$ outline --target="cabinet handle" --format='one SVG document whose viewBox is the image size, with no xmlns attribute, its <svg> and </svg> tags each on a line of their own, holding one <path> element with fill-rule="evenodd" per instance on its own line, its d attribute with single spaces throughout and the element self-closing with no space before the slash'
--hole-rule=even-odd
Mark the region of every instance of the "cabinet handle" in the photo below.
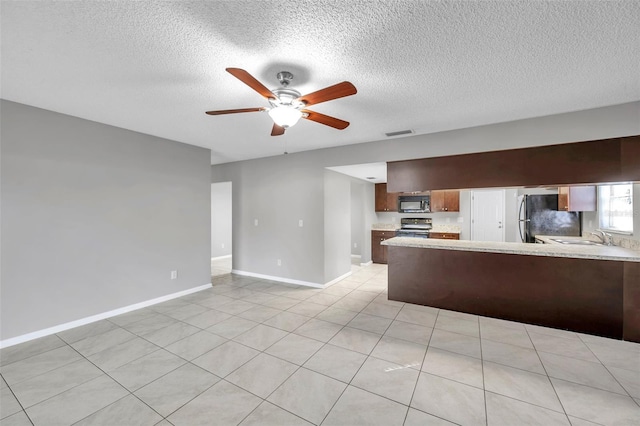
<svg viewBox="0 0 640 426">
<path fill-rule="evenodd" d="M 448 211 L 448 208 L 443 209 L 446 211 Z"/>
</svg>

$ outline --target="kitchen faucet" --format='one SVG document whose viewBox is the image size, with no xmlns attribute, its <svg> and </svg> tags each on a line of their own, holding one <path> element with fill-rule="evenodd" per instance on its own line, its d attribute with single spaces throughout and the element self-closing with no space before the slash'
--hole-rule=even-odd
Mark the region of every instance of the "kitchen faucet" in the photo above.
<svg viewBox="0 0 640 426">
<path fill-rule="evenodd" d="M 609 246 L 612 246 L 613 244 L 611 239 L 612 235 L 603 231 L 603 230 L 598 229 L 593 232 L 589 232 L 589 234 L 596 236 L 600 239 L 601 239 L 602 243 Z"/>
</svg>

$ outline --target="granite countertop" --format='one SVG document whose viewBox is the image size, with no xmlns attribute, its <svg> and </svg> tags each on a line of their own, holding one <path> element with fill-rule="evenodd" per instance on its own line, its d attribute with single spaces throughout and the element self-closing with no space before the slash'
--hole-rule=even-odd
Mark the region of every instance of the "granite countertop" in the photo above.
<svg viewBox="0 0 640 426">
<path fill-rule="evenodd" d="M 407 247 L 470 251 L 511 254 L 592 259 L 599 260 L 612 260 L 619 261 L 640 262 L 640 251 L 632 250 L 614 246 L 601 246 L 597 245 L 591 246 L 555 244 L 541 244 L 523 243 L 456 240 L 425 239 L 401 237 L 395 237 L 382 242 L 381 245 Z"/>
<path fill-rule="evenodd" d="M 401 228 L 399 224 L 391 223 L 376 223 L 374 224 L 373 224 L 371 229 L 374 231 L 394 231 Z"/>
<path fill-rule="evenodd" d="M 461 232 L 460 227 L 456 225 L 440 224 L 436 225 L 434 225 L 430 232 L 445 233 L 449 233 L 460 234 Z"/>
</svg>

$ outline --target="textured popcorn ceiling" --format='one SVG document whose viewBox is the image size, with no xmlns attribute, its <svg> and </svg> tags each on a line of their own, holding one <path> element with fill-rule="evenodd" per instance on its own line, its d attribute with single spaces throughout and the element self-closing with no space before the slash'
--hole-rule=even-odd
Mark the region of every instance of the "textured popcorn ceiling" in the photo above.
<svg viewBox="0 0 640 426">
<path fill-rule="evenodd" d="M 212 164 L 250 158 L 385 139 L 385 132 L 412 129 L 419 134 L 605 106 L 640 100 L 640 1 L 505 1 L 489 2 L 403 1 L 145 1 L 1 1 L 1 98 L 212 149 Z M 270 88 L 277 87 L 276 73 L 285 69 L 295 74 L 292 86 L 305 94 L 347 79 L 357 87 L 358 95 L 317 105 L 311 109 L 349 121 L 352 125 L 342 132 L 304 119 L 281 137 L 269 137 L 272 122 L 266 113 L 249 113 L 214 117 L 203 114 L 207 110 L 268 106 L 267 101 L 224 70 L 228 67 L 244 68 Z"/>
</svg>

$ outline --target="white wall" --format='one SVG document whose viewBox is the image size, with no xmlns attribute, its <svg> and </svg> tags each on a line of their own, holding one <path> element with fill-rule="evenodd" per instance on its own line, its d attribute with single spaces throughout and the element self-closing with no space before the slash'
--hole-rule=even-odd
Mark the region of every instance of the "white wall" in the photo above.
<svg viewBox="0 0 640 426">
<path fill-rule="evenodd" d="M 232 182 L 211 183 L 211 258 L 231 255 L 232 251 Z"/>
<path fill-rule="evenodd" d="M 325 256 L 324 245 L 324 168 L 337 166 L 409 159 L 518 148 L 635 135 L 640 134 L 640 102 L 609 107 L 451 131 L 304 152 L 212 166 L 212 182 L 232 181 L 234 197 L 234 230 L 233 252 L 235 269 L 318 283 L 325 283 L 324 268 L 325 263 L 341 261 L 330 253 Z M 277 255 L 287 257 L 287 264 L 294 260 L 293 265 L 277 267 L 273 258 Z M 303 229 L 307 235 L 302 236 L 297 226 L 298 218 L 307 218 L 310 226 Z M 255 228 L 252 223 L 255 216 L 266 219 L 265 226 Z M 357 123 L 353 123 L 347 131 L 357 128 Z M 294 129 L 284 137 L 295 133 Z"/>
<path fill-rule="evenodd" d="M 163 296 L 201 286 L 210 282 L 210 154 L 208 150 L 7 101 L 1 101 L 1 264 L 0 339 L 5 340 Z M 178 270 L 178 279 L 170 280 L 171 270 Z"/>
<path fill-rule="evenodd" d="M 325 169 L 324 176 L 325 185 L 324 190 L 324 259 L 334 259 L 330 262 L 324 262 L 324 279 L 326 283 L 351 272 L 351 247 L 351 178 L 343 174 Z"/>
<path fill-rule="evenodd" d="M 351 254 L 355 256 L 361 256 L 361 252 L 363 241 L 363 236 L 364 230 L 362 225 L 364 218 L 364 212 L 363 197 L 364 187 L 367 183 L 363 181 L 358 182 L 356 179 L 352 179 L 350 186 L 351 198 Z"/>
</svg>

